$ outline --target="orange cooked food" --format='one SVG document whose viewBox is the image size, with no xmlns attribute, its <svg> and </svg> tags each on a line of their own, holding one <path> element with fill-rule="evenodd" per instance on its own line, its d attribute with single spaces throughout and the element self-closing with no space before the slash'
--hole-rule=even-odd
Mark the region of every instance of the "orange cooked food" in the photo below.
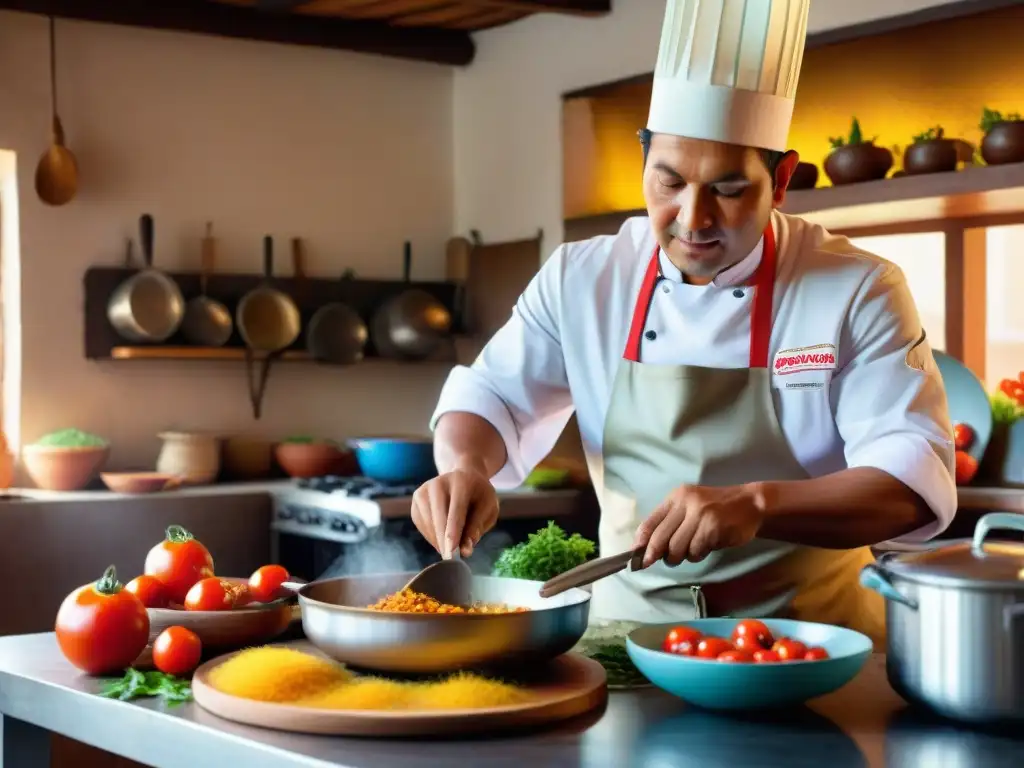
<svg viewBox="0 0 1024 768">
<path fill-rule="evenodd" d="M 370 610 L 407 613 L 456 614 L 470 613 L 475 614 L 498 614 L 527 612 L 526 608 L 495 604 L 476 603 L 468 608 L 442 603 L 426 595 L 408 589 L 404 589 L 382 597 L 374 604 L 367 606 Z"/>
</svg>

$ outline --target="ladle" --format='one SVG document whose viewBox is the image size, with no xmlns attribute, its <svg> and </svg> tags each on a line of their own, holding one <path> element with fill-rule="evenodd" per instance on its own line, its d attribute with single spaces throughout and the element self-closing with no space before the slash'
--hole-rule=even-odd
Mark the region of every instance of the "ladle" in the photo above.
<svg viewBox="0 0 1024 768">
<path fill-rule="evenodd" d="M 57 110 L 55 48 L 55 20 L 52 14 L 49 18 L 50 52 L 51 107 L 52 126 L 51 131 L 51 145 L 38 161 L 35 177 L 35 185 L 38 197 L 45 203 L 54 206 L 64 205 L 72 200 L 77 192 L 78 180 L 78 169 L 75 156 L 65 145 L 64 131 Z"/>
</svg>

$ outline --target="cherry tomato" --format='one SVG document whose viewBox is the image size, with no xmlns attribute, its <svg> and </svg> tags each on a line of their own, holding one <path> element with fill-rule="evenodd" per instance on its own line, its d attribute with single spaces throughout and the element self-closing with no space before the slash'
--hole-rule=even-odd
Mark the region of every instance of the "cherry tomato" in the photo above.
<svg viewBox="0 0 1024 768">
<path fill-rule="evenodd" d="M 973 479 L 978 469 L 978 461 L 969 454 L 964 451 L 958 450 L 955 454 L 955 481 L 957 485 L 965 485 L 970 483 Z"/>
<path fill-rule="evenodd" d="M 772 649 L 777 655 L 780 661 L 796 661 L 803 660 L 807 652 L 807 646 L 801 642 L 787 638 L 782 638 L 773 645 Z"/>
<path fill-rule="evenodd" d="M 753 657 L 755 663 L 773 663 L 781 661 L 778 654 L 772 650 L 762 649 L 754 652 Z"/>
<path fill-rule="evenodd" d="M 669 631 L 663 643 L 663 651 L 679 655 L 692 656 L 696 655 L 698 645 L 702 637 L 699 631 L 689 627 L 683 626 L 678 626 Z"/>
<path fill-rule="evenodd" d="M 193 632 L 185 627 L 177 626 L 171 626 L 164 630 L 154 641 L 152 654 L 154 664 L 158 670 L 168 675 L 183 676 L 192 672 L 200 661 L 202 650 L 200 638 Z"/>
<path fill-rule="evenodd" d="M 774 642 L 772 634 L 768 627 L 761 621 L 754 619 L 744 619 L 737 623 L 732 632 L 732 639 L 737 648 L 741 647 L 739 640 L 743 637 L 743 645 L 753 650 L 752 644 L 762 648 L 771 648 Z"/>
<path fill-rule="evenodd" d="M 125 589 L 135 595 L 146 608 L 168 608 L 169 602 L 166 587 L 153 576 L 142 575 L 135 578 L 126 585 Z"/>
<path fill-rule="evenodd" d="M 208 550 L 186 530 L 179 526 L 169 526 L 166 531 L 166 538 L 150 550 L 145 560 L 144 573 L 156 578 L 166 586 L 169 600 L 175 604 L 183 604 L 186 596 L 193 585 L 202 579 L 214 576 L 214 562 Z"/>
<path fill-rule="evenodd" d="M 256 570 L 249 579 L 249 587 L 253 600 L 262 603 L 268 603 L 286 594 L 281 588 L 282 584 L 290 579 L 288 571 L 280 565 L 266 565 Z"/>
<path fill-rule="evenodd" d="M 954 426 L 954 440 L 956 450 L 965 451 L 969 450 L 975 439 L 975 431 L 968 425 L 961 423 Z"/>
<path fill-rule="evenodd" d="M 193 611 L 220 611 L 229 610 L 249 602 L 249 593 L 247 585 L 216 577 L 209 577 L 198 582 L 189 590 L 184 603 L 186 610 Z"/>
<path fill-rule="evenodd" d="M 739 650 L 727 650 L 717 656 L 717 660 L 721 662 L 740 663 L 753 663 L 753 656 L 745 651 Z"/>
<path fill-rule="evenodd" d="M 148 643 L 150 624 L 148 614 L 141 601 L 118 582 L 115 567 L 111 565 L 97 582 L 80 587 L 67 596 L 59 608 L 55 623 L 55 632 L 60 649 L 69 662 L 90 675 L 102 675 L 120 672 L 133 664 Z"/>
<path fill-rule="evenodd" d="M 811 661 L 824 660 L 830 658 L 829 655 L 825 649 L 820 647 L 810 647 L 804 655 L 804 660 Z"/>
<path fill-rule="evenodd" d="M 705 637 L 700 640 L 697 649 L 696 657 L 707 659 L 715 659 L 724 652 L 735 649 L 729 641 L 722 638 L 714 637 Z"/>
</svg>

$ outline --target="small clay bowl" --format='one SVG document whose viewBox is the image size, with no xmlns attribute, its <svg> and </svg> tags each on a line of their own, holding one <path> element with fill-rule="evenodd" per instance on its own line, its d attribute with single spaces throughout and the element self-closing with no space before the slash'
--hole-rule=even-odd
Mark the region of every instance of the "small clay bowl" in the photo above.
<svg viewBox="0 0 1024 768">
<path fill-rule="evenodd" d="M 893 155 L 889 149 L 869 143 L 862 143 L 837 148 L 828 155 L 824 163 L 824 170 L 832 182 L 836 186 L 884 179 L 893 165 Z"/>
<path fill-rule="evenodd" d="M 981 154 L 986 163 L 990 165 L 997 165 L 1024 162 L 1024 121 L 1008 121 L 995 124 L 985 135 L 981 144 Z"/>
<path fill-rule="evenodd" d="M 282 470 L 292 478 L 309 478 L 340 474 L 345 458 L 345 451 L 331 442 L 307 443 L 286 443 L 275 446 L 275 457 Z"/>
<path fill-rule="evenodd" d="M 905 149 L 903 155 L 903 169 L 906 175 L 915 175 L 956 171 L 959 156 L 957 141 L 952 139 L 941 138 L 915 142 Z"/>
<path fill-rule="evenodd" d="M 29 445 L 22 448 L 22 460 L 29 476 L 39 489 L 55 491 L 77 491 L 87 486 L 96 476 L 109 456 L 109 446 L 71 447 L 62 447 L 39 445 Z"/>
<path fill-rule="evenodd" d="M 171 608 L 161 609 L 147 608 L 150 621 L 150 642 L 152 643 L 163 630 L 171 626 L 180 626 L 189 629 L 199 637 L 204 649 L 230 650 L 268 642 L 285 632 L 293 620 L 298 617 L 298 607 L 290 599 L 283 599 L 265 604 L 254 603 L 247 607 L 221 611 L 191 611 Z M 230 577 L 221 577 L 236 583 L 247 583 L 246 579 Z"/>
<path fill-rule="evenodd" d="M 817 166 L 811 163 L 799 162 L 795 169 L 788 186 L 788 190 L 801 190 L 814 189 L 817 184 L 819 173 Z"/>
<path fill-rule="evenodd" d="M 131 494 L 142 494 L 162 491 L 178 485 L 178 478 L 173 474 L 154 472 L 108 472 L 99 474 L 102 480 L 109 490 L 116 493 Z"/>
</svg>

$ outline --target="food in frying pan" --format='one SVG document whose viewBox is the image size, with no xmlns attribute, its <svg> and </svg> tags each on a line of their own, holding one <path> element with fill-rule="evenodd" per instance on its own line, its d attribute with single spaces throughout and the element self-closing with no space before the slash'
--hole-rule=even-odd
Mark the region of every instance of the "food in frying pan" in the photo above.
<svg viewBox="0 0 1024 768">
<path fill-rule="evenodd" d="M 370 610 L 405 613 L 454 614 L 499 614 L 524 612 L 529 609 L 496 604 L 477 603 L 467 608 L 454 605 L 444 604 L 428 596 L 406 589 L 382 597 L 374 604 L 367 606 Z"/>
</svg>

